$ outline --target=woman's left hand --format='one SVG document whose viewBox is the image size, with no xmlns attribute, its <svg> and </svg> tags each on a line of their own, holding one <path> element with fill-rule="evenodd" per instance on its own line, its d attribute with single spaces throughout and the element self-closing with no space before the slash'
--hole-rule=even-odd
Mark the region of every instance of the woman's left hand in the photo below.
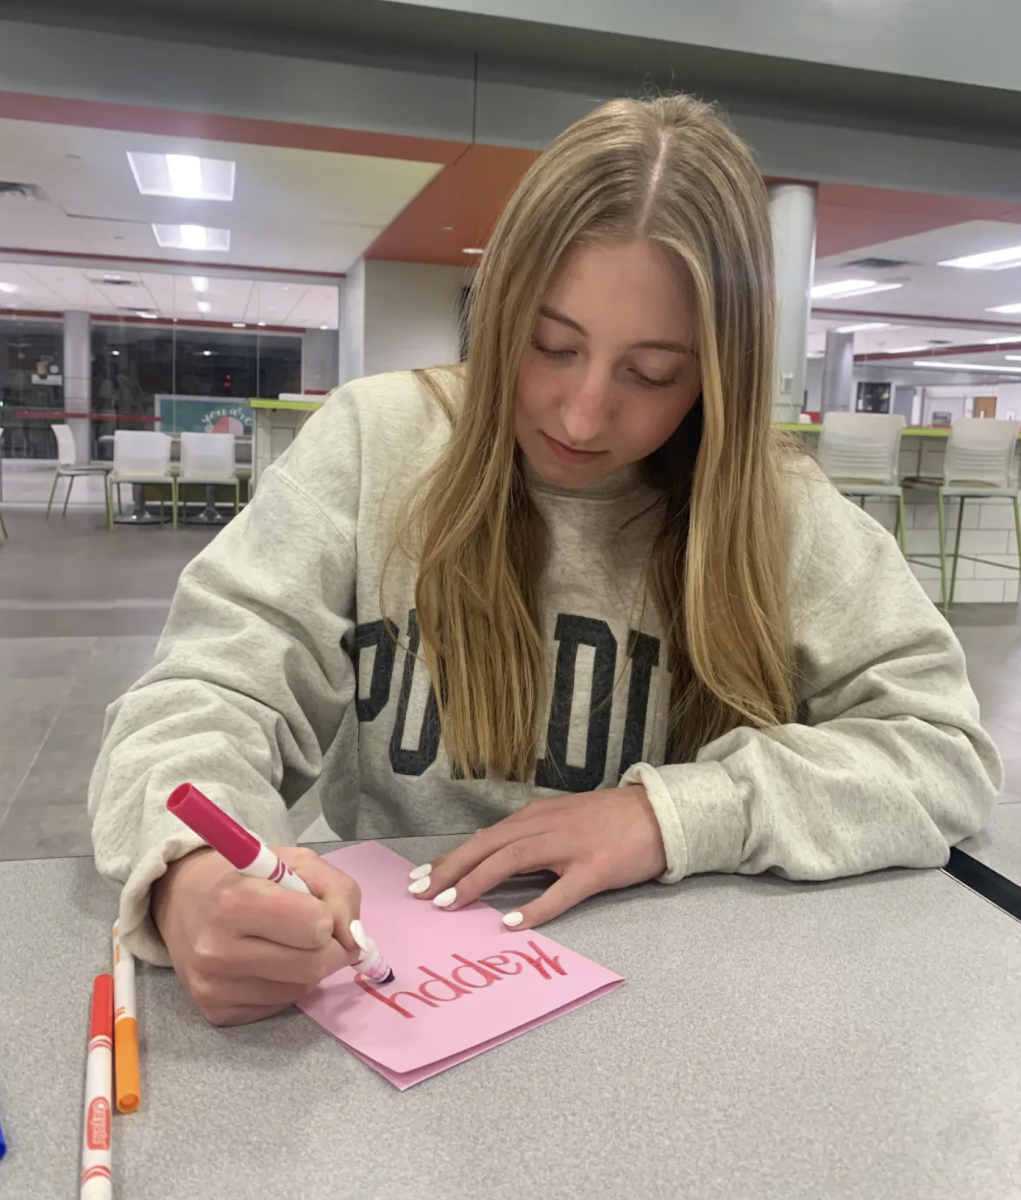
<svg viewBox="0 0 1021 1200">
<path fill-rule="evenodd" d="M 660 829 L 643 786 L 635 785 L 613 789 L 536 799 L 512 815 L 475 834 L 469 841 L 436 862 L 428 876 L 411 884 L 418 899 L 429 900 L 450 911 L 464 907 L 511 876 L 548 870 L 560 876 L 540 897 L 503 919 L 510 928 L 530 928 L 549 920 L 592 895 L 607 890 L 627 887 L 659 876 L 667 867 Z"/>
</svg>

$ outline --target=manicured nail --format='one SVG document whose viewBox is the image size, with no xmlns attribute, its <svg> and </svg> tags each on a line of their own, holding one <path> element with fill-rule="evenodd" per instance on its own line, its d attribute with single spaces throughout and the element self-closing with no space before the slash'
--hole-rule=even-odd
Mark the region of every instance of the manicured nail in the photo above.
<svg viewBox="0 0 1021 1200">
<path fill-rule="evenodd" d="M 430 875 L 432 870 L 432 863 L 428 862 L 414 868 L 409 875 L 410 879 L 417 881 Z"/>
<path fill-rule="evenodd" d="M 434 898 L 433 902 L 437 907 L 444 908 L 448 907 L 456 900 L 457 896 L 456 887 L 451 887 L 442 892 Z"/>
<path fill-rule="evenodd" d="M 523 923 L 524 919 L 523 913 L 519 911 L 516 911 L 505 914 L 502 920 L 504 925 L 510 928 L 515 928 L 519 926 Z"/>
<path fill-rule="evenodd" d="M 349 929 L 352 937 L 361 951 L 367 951 L 368 947 L 368 940 L 366 936 L 361 921 L 356 919 L 351 922 Z"/>
<path fill-rule="evenodd" d="M 408 888 L 408 891 L 415 895 L 419 895 L 427 891 L 431 884 L 431 878 L 427 876 L 414 881 Z"/>
</svg>

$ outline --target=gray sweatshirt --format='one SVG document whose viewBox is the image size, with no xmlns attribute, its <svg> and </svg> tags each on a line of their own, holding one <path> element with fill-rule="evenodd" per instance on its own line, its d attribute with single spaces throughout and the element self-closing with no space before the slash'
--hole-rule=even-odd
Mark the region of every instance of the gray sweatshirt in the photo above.
<svg viewBox="0 0 1021 1200">
<path fill-rule="evenodd" d="M 742 727 L 703 747 L 694 763 L 664 766 L 670 684 L 656 609 L 637 595 L 641 569 L 658 517 L 647 511 L 652 498 L 632 468 L 584 492 L 561 491 L 530 478 L 531 492 L 551 532 L 551 555 L 541 588 L 553 692 L 535 776 L 526 783 L 455 777 L 442 746 L 432 690 L 418 651 L 413 564 L 397 556 L 390 564 L 382 613 L 379 581 L 409 483 L 436 460 L 449 435 L 449 423 L 413 375 L 395 374 L 352 382 L 334 394 L 280 459 L 262 475 L 254 500 L 182 573 L 153 669 L 109 709 L 104 742 L 88 794 L 97 867 L 122 883 L 121 936 L 137 956 L 166 965 L 168 956 L 149 915 L 149 889 L 170 862 L 202 844 L 163 807 L 173 787 L 190 780 L 267 843 L 293 842 L 287 809 L 319 778 L 325 817 L 343 839 L 472 832 L 542 795 L 643 783 L 663 833 L 669 884 L 697 872 L 775 872 L 791 879 L 820 880 L 893 866 L 932 867 L 946 863 L 949 846 L 980 829 L 997 799 L 1003 776 L 996 750 L 982 728 L 960 645 L 918 585 L 890 535 L 838 492 L 806 460 L 788 470 L 791 541 L 789 612 L 800 677 L 800 722 L 767 731 Z"/>
</svg>

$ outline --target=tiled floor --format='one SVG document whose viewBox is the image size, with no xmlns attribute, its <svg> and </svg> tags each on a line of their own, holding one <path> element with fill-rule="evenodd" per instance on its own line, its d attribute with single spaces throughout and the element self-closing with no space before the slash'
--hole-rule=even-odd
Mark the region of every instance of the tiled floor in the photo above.
<svg viewBox="0 0 1021 1200">
<path fill-rule="evenodd" d="M 179 570 L 213 536 L 207 530 L 119 527 L 111 535 L 105 531 L 102 508 L 74 505 L 66 521 L 56 515 L 47 523 L 39 506 L 3 506 L 11 539 L 0 548 L 0 860 L 91 853 L 85 804 L 87 783 L 99 745 L 105 708 L 145 670 L 153 653 Z M 1021 804 L 1021 617 L 1015 606 L 971 606 L 955 617 L 968 657 L 972 680 L 983 705 L 984 719 L 1008 764 L 1004 801 Z M 314 792 L 291 813 L 298 836 L 319 813 Z"/>
</svg>

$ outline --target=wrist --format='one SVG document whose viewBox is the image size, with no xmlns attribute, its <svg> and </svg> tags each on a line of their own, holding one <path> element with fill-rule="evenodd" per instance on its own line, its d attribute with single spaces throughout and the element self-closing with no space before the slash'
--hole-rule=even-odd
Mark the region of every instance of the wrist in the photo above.
<svg viewBox="0 0 1021 1200">
<path fill-rule="evenodd" d="M 171 901 L 174 885 L 180 873 L 197 861 L 214 853 L 211 847 L 203 846 L 167 864 L 167 869 L 161 877 L 153 882 L 150 892 L 150 912 L 156 929 L 164 940 L 163 927 L 167 909 Z"/>
</svg>

